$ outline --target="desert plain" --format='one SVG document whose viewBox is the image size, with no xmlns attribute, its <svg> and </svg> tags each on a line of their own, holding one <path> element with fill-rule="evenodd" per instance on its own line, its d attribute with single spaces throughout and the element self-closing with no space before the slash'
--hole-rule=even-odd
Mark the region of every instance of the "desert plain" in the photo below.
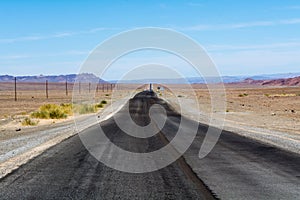
<svg viewBox="0 0 300 200">
<path fill-rule="evenodd" d="M 221 112 L 226 112 L 226 120 L 239 125 L 246 125 L 252 127 L 258 127 L 273 130 L 292 133 L 296 134 L 300 134 L 300 87 L 263 86 L 251 85 L 237 85 L 225 84 L 226 99 L 226 110 Z M 48 104 L 52 104 L 71 103 L 73 95 L 73 84 L 69 84 L 67 94 L 66 88 L 64 83 L 50 83 L 48 87 L 48 99 L 46 96 L 45 85 L 42 83 L 19 83 L 17 93 L 17 102 L 15 99 L 14 87 L 13 83 L 0 83 L 0 115 L 2 130 L 9 123 L 14 125 L 14 128 L 20 125 L 21 119 L 27 116 L 32 112 L 36 111 L 41 105 Z M 172 88 L 173 92 L 176 90 L 177 98 L 189 99 L 193 92 L 197 97 L 200 112 L 208 114 L 211 112 L 211 103 L 209 91 L 205 85 L 201 84 L 193 84 L 193 91 L 184 85 L 163 85 L 167 88 Z M 111 96 L 112 92 L 110 86 L 100 85 L 98 89 L 90 92 L 96 102 L 103 100 L 112 101 Z M 116 94 L 119 94 L 119 97 L 128 95 L 135 86 L 123 86 L 118 88 L 118 91 L 113 93 L 116 101 Z M 88 90 L 86 84 L 82 90 Z M 155 90 L 158 85 L 154 85 Z M 140 87 L 139 90 L 145 89 Z M 166 97 L 168 100 L 167 92 Z"/>
</svg>

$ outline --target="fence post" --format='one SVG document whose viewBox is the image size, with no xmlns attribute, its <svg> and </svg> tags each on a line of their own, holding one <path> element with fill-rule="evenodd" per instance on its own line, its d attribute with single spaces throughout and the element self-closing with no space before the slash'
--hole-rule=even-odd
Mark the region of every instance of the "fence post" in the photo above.
<svg viewBox="0 0 300 200">
<path fill-rule="evenodd" d="M 15 95 L 15 101 L 17 101 L 17 85 L 16 80 L 17 78 L 15 76 L 14 81 Z"/>
<path fill-rule="evenodd" d="M 104 92 L 104 83 L 102 83 L 102 92 Z"/>
<path fill-rule="evenodd" d="M 79 94 L 81 94 L 81 82 L 79 82 Z"/>
<path fill-rule="evenodd" d="M 66 78 L 65 86 L 66 92 L 66 96 L 68 96 L 68 85 L 67 80 Z"/>
<path fill-rule="evenodd" d="M 48 80 L 46 80 L 46 97 L 48 100 Z"/>
<path fill-rule="evenodd" d="M 91 83 L 89 83 L 89 94 L 91 90 Z"/>
</svg>

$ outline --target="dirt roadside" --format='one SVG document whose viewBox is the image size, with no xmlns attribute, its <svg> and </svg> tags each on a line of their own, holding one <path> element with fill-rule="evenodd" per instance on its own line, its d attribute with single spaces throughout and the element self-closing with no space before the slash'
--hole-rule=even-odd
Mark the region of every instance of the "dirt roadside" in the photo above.
<svg viewBox="0 0 300 200">
<path fill-rule="evenodd" d="M 298 127 L 297 121 L 299 120 L 298 114 L 292 117 L 282 116 L 273 116 L 268 113 L 276 112 L 269 108 L 266 110 L 262 110 L 258 105 L 255 111 L 246 110 L 235 112 L 234 111 L 228 112 L 214 112 L 214 118 L 211 118 L 209 100 L 202 98 L 200 101 L 200 110 L 182 109 L 180 113 L 184 116 L 199 122 L 205 124 L 238 134 L 255 140 L 275 146 L 282 149 L 296 153 L 300 153 L 300 130 L 296 127 Z M 186 108 L 194 108 L 195 106 L 194 102 L 190 101 L 189 95 L 186 91 L 182 91 L 182 95 L 186 95 L 185 98 L 179 98 L 182 105 Z M 168 96 L 165 100 L 171 104 L 176 110 L 180 111 L 180 108 L 178 104 L 178 98 L 173 96 L 173 97 Z M 236 98 L 229 95 L 227 100 L 236 104 L 241 103 L 238 101 L 245 101 L 245 98 Z M 294 121 L 297 124 L 293 126 L 290 125 L 288 120 Z M 233 107 L 229 105 L 228 107 L 232 110 L 240 108 Z M 293 106 L 299 110 L 299 107 L 296 102 Z M 276 99 L 277 101 L 284 102 L 284 99 Z M 280 108 L 276 104 L 272 107 Z M 283 106 L 281 105 L 281 109 L 287 109 Z M 255 104 L 260 104 L 257 100 Z M 295 99 L 300 97 L 291 97 Z M 291 105 L 290 101 L 287 106 Z M 246 103 L 250 103 L 248 99 Z M 255 100 L 251 100 L 252 103 Z M 231 100 L 235 99 L 235 101 Z"/>
<path fill-rule="evenodd" d="M 114 103 L 106 108 L 97 113 L 83 115 L 71 118 L 60 123 L 44 125 L 36 127 L 27 127 L 22 130 L 22 134 L 14 137 L 10 137 L 10 139 L 2 140 L 0 142 L 0 179 L 4 177 L 21 166 L 42 153 L 46 150 L 55 145 L 73 136 L 89 127 L 107 119 L 112 116 L 122 107 L 123 107 L 124 101 L 120 101 Z M 77 125 L 75 127 L 74 121 Z"/>
</svg>

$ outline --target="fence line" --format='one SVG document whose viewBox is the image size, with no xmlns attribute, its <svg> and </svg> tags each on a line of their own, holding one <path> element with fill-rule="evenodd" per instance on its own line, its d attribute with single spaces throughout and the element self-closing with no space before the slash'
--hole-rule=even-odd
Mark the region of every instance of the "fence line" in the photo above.
<svg viewBox="0 0 300 200">
<path fill-rule="evenodd" d="M 46 80 L 46 96 L 47 100 L 49 96 L 48 93 L 48 80 Z"/>
<path fill-rule="evenodd" d="M 51 98 L 52 91 L 56 90 L 57 91 L 65 91 L 65 95 L 68 96 L 69 94 L 69 90 L 73 92 L 74 87 L 74 83 L 66 81 L 64 82 L 50 82 L 46 79 L 45 82 L 23 82 L 17 79 L 18 78 L 14 76 L 13 83 L 12 85 L 11 82 L 0 82 L 1 86 L 0 92 L 1 91 L 14 91 L 14 101 L 18 101 L 19 99 L 18 97 L 23 93 L 27 91 L 44 91 L 45 98 L 47 99 Z M 116 84 L 106 83 L 97 83 L 95 86 L 93 82 L 93 89 L 95 89 L 96 94 L 100 92 L 101 92 L 101 86 L 102 88 L 102 92 L 107 92 L 111 91 L 115 88 Z M 91 82 L 87 83 L 88 82 L 84 83 L 79 82 L 79 86 L 77 89 L 80 95 L 82 92 L 82 90 L 87 90 L 90 94 L 92 89 L 92 84 Z M 32 95 L 32 99 L 33 97 L 35 95 Z"/>
<path fill-rule="evenodd" d="M 15 95 L 15 101 L 17 101 L 17 79 L 15 76 L 14 81 Z"/>
<path fill-rule="evenodd" d="M 65 83 L 66 95 L 67 97 L 68 95 L 68 82 L 66 81 Z"/>
</svg>

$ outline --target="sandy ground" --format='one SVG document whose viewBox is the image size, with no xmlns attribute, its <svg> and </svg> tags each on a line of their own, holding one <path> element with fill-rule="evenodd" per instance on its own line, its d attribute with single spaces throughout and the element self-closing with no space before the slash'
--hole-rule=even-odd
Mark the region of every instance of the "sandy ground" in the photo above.
<svg viewBox="0 0 300 200">
<path fill-rule="evenodd" d="M 239 124 L 252 127 L 265 128 L 271 130 L 300 134 L 300 96 L 296 96 L 300 93 L 300 87 L 290 88 L 237 88 L 227 87 L 226 90 L 227 101 L 226 120 Z M 209 106 L 209 103 L 206 92 L 200 90 L 196 92 L 199 97 L 199 103 L 206 106 L 201 106 L 202 109 Z M 203 111 L 207 112 L 208 109 Z"/>
<path fill-rule="evenodd" d="M 205 86 L 201 85 L 194 85 L 199 105 L 199 110 L 193 110 L 195 103 L 190 101 L 194 93 L 182 86 L 171 86 L 176 93 L 176 96 L 170 92 L 166 92 L 162 96 L 178 110 L 178 98 L 182 102 L 183 108 L 182 114 L 193 119 L 199 119 L 200 122 L 218 127 L 248 137 L 300 154 L 300 88 L 296 87 L 265 87 L 243 86 L 226 86 L 226 110 L 215 110 L 212 112 L 211 103 L 209 92 Z M 214 114 L 214 120 L 210 118 L 211 113 Z"/>
<path fill-rule="evenodd" d="M 0 83 L 0 140 L 7 139 L 7 137 L 2 135 L 8 135 L 4 132 L 9 131 L 14 131 L 21 128 L 22 129 L 25 127 L 21 125 L 22 120 L 27 117 L 33 112 L 38 110 L 41 105 L 48 104 L 53 104 L 72 103 L 74 97 L 79 98 L 86 98 L 87 95 L 92 96 L 92 100 L 96 103 L 100 103 L 102 100 L 106 100 L 108 104 L 129 94 L 131 90 L 130 89 L 136 86 L 119 86 L 122 88 L 114 88 L 118 91 L 120 90 L 122 92 L 114 92 L 113 95 L 109 87 L 105 87 L 103 91 L 100 84 L 98 90 L 94 90 L 88 91 L 87 85 L 82 85 L 81 89 L 81 93 L 82 94 L 78 95 L 78 91 L 73 94 L 71 85 L 69 86 L 67 95 L 65 89 L 65 83 L 49 83 L 48 99 L 46 96 L 45 87 L 44 83 L 18 83 L 17 90 L 17 101 L 15 101 L 15 96 L 14 90 L 13 83 Z M 46 120 L 38 119 L 34 121 L 39 121 L 38 126 L 48 125 L 55 123 L 60 123 L 70 119 L 70 118 L 62 120 Z M 8 133 L 13 137 L 20 133 Z"/>
<path fill-rule="evenodd" d="M 272 130 L 300 134 L 300 87 L 257 87 L 251 86 L 245 87 L 241 87 L 226 85 L 226 109 L 222 111 L 220 110 L 215 110 L 214 113 L 218 114 L 218 113 L 222 114 L 226 113 L 226 120 L 235 123 L 252 127 L 264 128 Z M 198 100 L 199 108 L 200 113 L 208 115 L 211 111 L 211 104 L 209 92 L 206 87 L 199 85 L 194 86 Z M 192 95 L 191 91 L 186 89 L 181 86 L 177 86 L 176 92 L 182 96 L 176 97 L 168 93 L 164 97 L 167 99 L 173 98 L 184 99 L 190 99 Z M 190 105 L 186 106 L 189 110 L 194 108 Z"/>
</svg>

